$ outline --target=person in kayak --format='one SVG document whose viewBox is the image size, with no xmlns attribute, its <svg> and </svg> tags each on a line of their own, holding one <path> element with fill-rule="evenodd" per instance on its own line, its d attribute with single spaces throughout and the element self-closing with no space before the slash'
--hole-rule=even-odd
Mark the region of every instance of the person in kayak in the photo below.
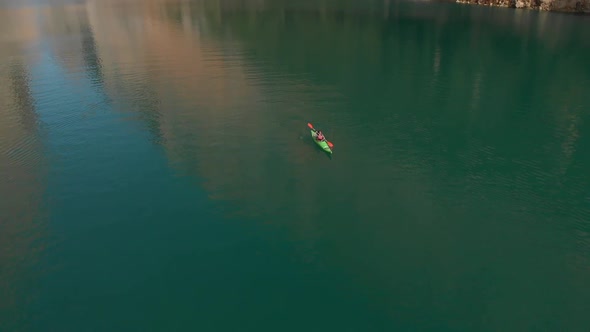
<svg viewBox="0 0 590 332">
<path fill-rule="evenodd" d="M 322 141 L 326 139 L 325 138 L 323 134 L 319 129 L 317 132 L 316 140 L 317 139 L 318 141 Z"/>
</svg>

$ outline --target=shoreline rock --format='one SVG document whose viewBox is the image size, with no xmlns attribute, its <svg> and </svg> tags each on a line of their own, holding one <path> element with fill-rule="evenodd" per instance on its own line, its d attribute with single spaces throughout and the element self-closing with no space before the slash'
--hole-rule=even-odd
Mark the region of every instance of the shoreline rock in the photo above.
<svg viewBox="0 0 590 332">
<path fill-rule="evenodd" d="M 538 10 L 543 11 L 590 14 L 590 0 L 456 0 L 457 3 L 474 4 L 489 6 L 514 8 L 522 9 L 521 8 Z"/>
</svg>

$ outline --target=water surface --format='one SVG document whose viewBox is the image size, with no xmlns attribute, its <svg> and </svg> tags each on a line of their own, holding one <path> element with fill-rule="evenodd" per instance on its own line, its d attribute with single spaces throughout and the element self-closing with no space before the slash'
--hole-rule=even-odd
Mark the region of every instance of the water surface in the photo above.
<svg viewBox="0 0 590 332">
<path fill-rule="evenodd" d="M 589 169 L 590 41 L 585 34 L 590 23 L 587 17 L 431 2 L 371 1 L 105 1 L 1 2 L 0 6 L 0 331 L 160 330 L 249 331 L 379 331 L 402 330 L 470 331 L 587 330 L 590 326 L 590 186 Z M 311 121 L 336 145 L 331 159 L 312 143 L 306 124 Z"/>
</svg>

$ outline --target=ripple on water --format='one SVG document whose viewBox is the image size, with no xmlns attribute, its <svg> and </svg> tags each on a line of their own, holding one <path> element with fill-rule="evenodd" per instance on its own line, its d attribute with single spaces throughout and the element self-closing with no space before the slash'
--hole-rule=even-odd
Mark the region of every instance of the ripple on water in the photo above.
<svg viewBox="0 0 590 332">
<path fill-rule="evenodd" d="M 38 138 L 34 134 L 30 134 L 23 138 L 6 147 L 7 148 L 3 151 L 8 158 L 14 163 L 22 166 L 37 165 L 40 163 L 42 156 L 39 150 L 38 142 Z"/>
</svg>

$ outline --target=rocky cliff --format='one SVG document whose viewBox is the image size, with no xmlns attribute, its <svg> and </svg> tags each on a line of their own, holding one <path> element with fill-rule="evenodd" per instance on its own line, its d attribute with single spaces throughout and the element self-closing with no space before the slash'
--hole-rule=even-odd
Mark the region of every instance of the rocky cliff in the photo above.
<svg viewBox="0 0 590 332">
<path fill-rule="evenodd" d="M 526 8 L 547 11 L 572 12 L 573 13 L 585 13 L 590 14 L 590 0 L 457 0 L 458 3 L 464 3 L 485 5 L 516 8 Z"/>
</svg>

